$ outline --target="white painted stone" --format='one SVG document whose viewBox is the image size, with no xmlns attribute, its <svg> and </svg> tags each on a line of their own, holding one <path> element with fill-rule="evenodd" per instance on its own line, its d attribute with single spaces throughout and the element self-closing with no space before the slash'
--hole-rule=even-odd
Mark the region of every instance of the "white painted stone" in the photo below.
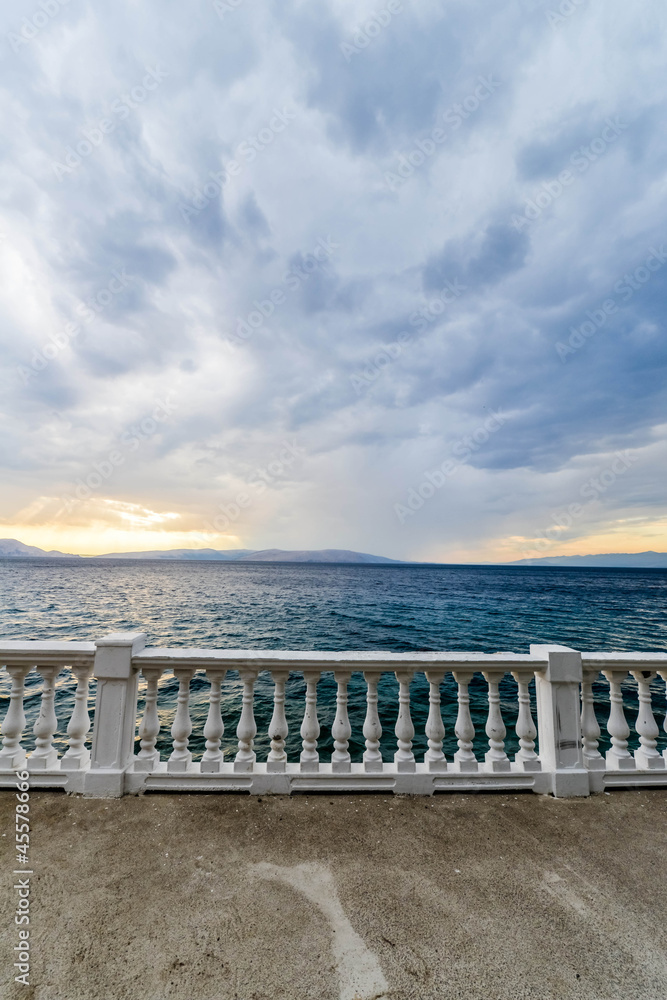
<svg viewBox="0 0 667 1000">
<path fill-rule="evenodd" d="M 489 742 L 489 749 L 485 756 L 485 769 L 493 773 L 510 771 L 510 762 L 505 751 L 504 743 L 506 734 L 506 728 L 503 721 L 500 706 L 499 687 L 500 677 L 496 674 L 485 670 L 483 674 L 488 685 L 488 700 L 489 706 L 487 723 L 485 729 Z"/>
<path fill-rule="evenodd" d="M 254 687 L 258 671 L 246 667 L 239 672 L 243 683 L 242 710 L 240 719 L 237 727 L 238 749 L 233 765 L 234 771 L 240 773 L 252 771 L 256 760 L 256 755 L 253 748 L 254 738 L 257 732 L 257 728 L 254 716 Z"/>
<path fill-rule="evenodd" d="M 455 733 L 457 737 L 458 749 L 455 754 L 452 769 L 459 772 L 469 773 L 478 771 L 478 763 L 473 750 L 475 731 L 470 712 L 470 702 L 468 688 L 475 672 L 471 670 L 454 670 L 453 675 L 458 687 L 458 712 L 455 727 Z"/>
<path fill-rule="evenodd" d="M 442 719 L 440 687 L 444 674 L 439 671 L 426 671 L 425 675 L 429 684 L 429 712 L 425 729 L 428 742 L 428 749 L 425 754 L 424 761 L 431 772 L 444 772 L 447 768 L 447 763 L 442 748 L 445 732 L 445 727 Z"/>
<path fill-rule="evenodd" d="M 414 772 L 416 768 L 415 758 L 412 749 L 412 741 L 415 731 L 411 718 L 410 703 L 410 684 L 412 677 L 412 671 L 403 671 L 396 671 L 396 677 L 399 683 L 399 710 L 395 727 L 395 732 L 398 748 L 394 755 L 394 762 L 398 772 Z"/>
<path fill-rule="evenodd" d="M 555 797 L 569 797 L 586 796 L 590 794 L 590 782 L 588 773 L 583 764 L 580 707 L 580 693 L 582 678 L 582 662 L 580 653 L 563 646 L 530 645 L 531 654 L 544 662 L 543 670 L 536 671 L 536 693 L 540 755 L 543 770 L 551 773 L 551 790 Z"/>
<path fill-rule="evenodd" d="M 219 772 L 224 760 L 224 755 L 220 748 L 221 741 L 224 734 L 224 724 L 221 712 L 221 687 L 226 674 L 224 669 L 209 668 L 206 673 L 210 682 L 209 709 L 206 723 L 204 728 L 205 748 L 201 763 L 201 773 L 214 773 Z"/>
<path fill-rule="evenodd" d="M 137 709 L 138 665 L 134 657 L 145 646 L 145 633 L 116 633 L 97 641 L 93 673 L 97 680 L 96 702 L 90 768 L 85 774 L 84 789 L 86 794 L 107 797 L 123 795 L 125 773 L 133 761 Z"/>
<path fill-rule="evenodd" d="M 150 772 L 159 764 L 159 754 L 156 748 L 156 742 L 159 735 L 160 725 L 157 705 L 158 689 L 158 683 L 163 671 L 161 667 L 144 666 L 143 671 L 146 681 L 146 690 L 144 714 L 139 728 L 140 750 L 134 762 L 134 770 Z"/>
<path fill-rule="evenodd" d="M 26 762 L 26 753 L 21 744 L 25 724 L 24 701 L 25 679 L 31 668 L 30 664 L 21 664 L 7 663 L 6 668 L 12 679 L 12 685 L 10 695 L 10 703 L 0 730 L 3 738 L 3 746 L 0 752 L 0 769 L 14 770 L 25 767 Z"/>
<path fill-rule="evenodd" d="M 173 744 L 173 750 L 168 761 L 168 772 L 179 772 L 187 770 L 192 761 L 192 754 L 189 750 L 189 737 L 192 731 L 192 724 L 189 712 L 189 699 L 191 679 L 194 674 L 194 668 L 175 667 L 174 672 L 179 682 L 179 687 L 175 717 L 171 729 Z"/>
<path fill-rule="evenodd" d="M 0 643 L 0 659 L 12 677 L 12 697 L 2 728 L 3 748 L 0 752 L 0 787 L 12 786 L 15 767 L 26 766 L 20 738 L 25 724 L 23 709 L 25 675 L 36 666 L 45 680 L 30 784 L 105 797 L 150 790 L 248 791 L 257 794 L 321 791 L 331 792 L 378 791 L 390 794 L 432 794 L 437 791 L 524 790 L 568 796 L 617 787 L 658 787 L 667 785 L 665 757 L 656 751 L 657 724 L 652 712 L 650 683 L 657 673 L 667 679 L 667 654 L 580 653 L 561 647 L 534 646 L 529 655 L 460 653 L 407 654 L 165 649 L 144 649 L 144 634 L 120 633 L 92 643 Z M 382 762 L 380 743 L 382 732 L 377 706 L 377 685 L 382 674 L 393 672 L 399 680 L 398 749 L 393 762 Z M 236 759 L 226 763 L 220 748 L 224 727 L 220 708 L 225 671 L 239 668 L 243 690 Z M 68 723 L 69 749 L 59 763 L 54 752 L 53 682 L 59 670 L 70 666 L 77 680 L 74 709 Z M 338 685 L 332 761 L 320 763 L 318 751 L 317 682 L 322 670 L 332 670 Z M 306 702 L 301 733 L 304 746 L 299 760 L 289 761 L 286 752 L 285 686 L 291 667 L 306 680 Z M 168 762 L 160 762 L 155 748 L 159 730 L 158 679 L 165 669 L 179 677 L 179 699 L 173 728 L 174 750 Z M 269 730 L 271 749 L 265 762 L 255 760 L 254 686 L 259 672 L 270 668 L 274 678 L 274 711 Z M 202 732 L 207 746 L 201 762 L 193 761 L 188 746 L 192 728 L 189 710 L 189 682 L 197 669 L 205 669 L 211 683 L 208 716 Z M 353 762 L 348 754 L 351 732 L 346 692 L 352 670 L 362 670 L 367 684 L 364 761 Z M 409 686 L 414 672 L 422 670 L 429 684 L 428 747 L 423 763 L 415 763 Z M 489 688 L 487 731 L 489 750 L 480 769 L 473 750 L 475 733 L 470 716 L 468 686 L 476 670 L 485 675 Z M 520 748 L 511 766 L 504 750 L 505 727 L 500 710 L 498 683 L 507 670 L 513 674 L 519 687 L 516 731 Z M 458 686 L 457 753 L 449 766 L 442 753 L 443 726 L 440 705 L 440 684 L 450 670 Z M 612 748 L 605 760 L 598 752 L 599 729 L 594 713 L 592 682 L 601 670 L 613 690 L 609 726 Z M 624 716 L 620 684 L 629 670 L 638 681 L 640 701 L 637 729 L 641 745 L 634 756 L 627 750 L 628 727 Z M 84 746 L 88 729 L 87 692 L 93 656 L 97 689 L 92 754 Z M 139 730 L 141 749 L 134 758 L 138 668 L 147 678 L 146 706 Z M 531 717 L 528 685 L 536 674 L 538 726 Z M 535 752 L 535 735 L 539 735 L 540 757 Z"/>
<path fill-rule="evenodd" d="M 89 664 L 72 666 L 72 671 L 77 681 L 73 713 L 67 728 L 69 740 L 68 748 L 60 763 L 61 770 L 72 771 L 82 771 L 89 767 L 91 756 L 90 750 L 85 746 L 86 737 L 90 729 L 90 718 L 88 710 L 88 700 L 90 680 L 93 668 L 93 662 Z"/>
<path fill-rule="evenodd" d="M 285 685 L 289 676 L 289 672 L 285 670 L 276 670 L 271 672 L 274 682 L 274 706 L 272 718 L 269 727 L 269 736 L 271 740 L 270 751 L 267 760 L 267 771 L 274 773 L 284 773 L 287 762 L 287 755 L 285 749 L 285 741 L 289 733 L 285 710 Z"/>
<path fill-rule="evenodd" d="M 300 732 L 302 739 L 302 751 L 300 755 L 301 771 L 308 772 L 319 770 L 319 754 L 317 748 L 318 740 L 320 733 L 320 727 L 317 714 L 317 686 L 320 675 L 319 671 L 304 671 L 304 677 L 306 684 L 305 711 Z"/>
<path fill-rule="evenodd" d="M 332 771 L 336 773 L 349 773 L 351 765 L 351 757 L 349 751 L 349 741 L 351 734 L 351 727 L 348 715 L 348 699 L 347 688 L 350 678 L 350 673 L 345 671 L 335 671 L 334 676 L 337 686 L 337 702 L 336 713 L 331 732 L 334 740 L 334 751 L 331 757 Z"/>
<path fill-rule="evenodd" d="M 512 770 L 533 772 L 541 770 L 541 762 L 535 750 L 535 742 L 537 731 L 531 712 L 529 686 L 534 674 L 534 670 L 516 670 L 511 672 L 518 686 L 518 699 L 519 707 L 516 728 L 516 734 L 519 740 L 520 749 L 515 756 L 513 763 Z"/>
<path fill-rule="evenodd" d="M 380 748 L 380 741 L 382 734 L 382 727 L 379 719 L 377 686 L 379 678 L 373 674 L 364 672 L 364 676 L 367 684 L 367 694 L 366 698 L 367 706 L 366 716 L 363 728 L 366 749 L 363 755 L 364 768 L 367 772 L 372 773 L 383 772 L 383 763 Z"/>
<path fill-rule="evenodd" d="M 46 770 L 58 767 L 58 755 L 53 745 L 53 739 L 58 727 L 58 722 L 54 707 L 55 695 L 55 681 L 61 668 L 57 666 L 42 666 L 37 669 L 44 681 L 42 689 L 39 715 L 33 727 L 33 733 L 35 737 L 35 747 L 28 760 L 28 771 Z"/>
<path fill-rule="evenodd" d="M 656 673 L 649 670 L 631 670 L 632 675 L 638 683 L 638 692 L 639 708 L 636 726 L 636 730 L 639 736 L 640 746 L 634 753 L 636 768 L 650 770 L 660 770 L 665 768 L 665 760 L 657 750 L 657 739 L 659 735 L 659 728 L 653 714 L 650 682 L 656 677 Z"/>
<path fill-rule="evenodd" d="M 598 749 L 600 733 L 600 728 L 595 712 L 592 685 L 598 679 L 600 672 L 598 668 L 582 669 L 581 703 L 582 750 L 584 766 L 589 770 L 605 770 L 606 766 L 604 759 Z"/>
<path fill-rule="evenodd" d="M 628 738 L 631 733 L 624 714 L 621 684 L 626 678 L 628 673 L 627 669 L 609 669 L 602 672 L 609 682 L 610 688 L 610 713 L 607 728 L 612 745 L 605 755 L 608 769 L 625 770 L 633 770 L 637 764 L 628 749 Z"/>
</svg>

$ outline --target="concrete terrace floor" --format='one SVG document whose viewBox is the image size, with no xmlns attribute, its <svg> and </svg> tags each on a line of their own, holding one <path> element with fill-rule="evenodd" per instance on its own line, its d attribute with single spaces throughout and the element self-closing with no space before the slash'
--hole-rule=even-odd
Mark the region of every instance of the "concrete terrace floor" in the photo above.
<svg viewBox="0 0 667 1000">
<path fill-rule="evenodd" d="M 86 799 L 52 791 L 31 793 L 32 945 L 31 987 L 14 985 L 10 954 L 16 939 L 14 924 L 13 792 L 0 793 L 3 861 L 0 993 L 4 1000 L 344 1000 L 382 996 L 398 1000 L 519 1000 L 582 998 L 586 1000 L 659 1000 L 667 995 L 667 792 L 620 790 L 583 800 L 560 800 L 528 794 L 441 795 L 431 799 L 377 795 L 272 797 L 214 794 L 156 794 L 112 800 Z"/>
</svg>

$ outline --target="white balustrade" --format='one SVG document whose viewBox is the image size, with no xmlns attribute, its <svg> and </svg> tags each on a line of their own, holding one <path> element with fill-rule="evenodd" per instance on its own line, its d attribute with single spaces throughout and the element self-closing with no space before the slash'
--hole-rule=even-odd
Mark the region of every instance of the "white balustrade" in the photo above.
<svg viewBox="0 0 667 1000">
<path fill-rule="evenodd" d="M 238 749 L 233 766 L 234 772 L 252 772 L 257 758 L 253 747 L 257 729 L 254 714 L 254 688 L 257 676 L 257 670 L 243 669 L 239 673 L 243 685 L 242 710 L 236 733 L 238 740 Z"/>
<path fill-rule="evenodd" d="M 659 728 L 653 714 L 650 682 L 656 677 L 656 673 L 649 670 L 632 670 L 631 672 L 638 685 L 638 691 L 639 709 L 636 724 L 636 730 L 639 737 L 640 747 L 634 752 L 635 765 L 640 769 L 653 770 L 665 769 L 665 760 L 657 750 L 657 739 L 659 735 Z"/>
<path fill-rule="evenodd" d="M 273 671 L 272 675 L 274 682 L 274 706 L 268 733 L 271 741 L 270 746 L 271 748 L 267 760 L 267 773 L 273 773 L 286 772 L 287 758 L 285 743 L 289 732 L 285 711 L 285 685 L 289 677 L 289 671 Z"/>
<path fill-rule="evenodd" d="M 473 744 L 475 733 L 470 711 L 469 685 L 474 675 L 473 671 L 454 670 L 453 674 L 458 686 L 458 712 L 455 727 L 455 733 L 457 737 L 458 749 L 454 756 L 453 769 L 460 772 L 474 772 L 478 770 L 478 764 L 473 749 Z"/>
<path fill-rule="evenodd" d="M 337 684 L 336 713 L 331 732 L 334 743 L 334 751 L 331 757 L 332 773 L 349 773 L 351 769 L 351 757 L 349 751 L 349 740 L 352 732 L 348 714 L 348 697 L 347 688 L 351 676 L 349 672 L 334 671 L 334 678 Z"/>
<path fill-rule="evenodd" d="M 364 770 L 371 773 L 383 771 L 383 762 L 380 747 L 380 742 L 382 734 L 382 728 L 378 711 L 378 693 L 377 688 L 379 679 L 377 675 L 369 672 L 364 672 L 364 676 L 367 686 L 366 703 L 367 709 L 363 729 L 363 734 L 365 738 L 365 751 L 363 755 Z"/>
<path fill-rule="evenodd" d="M 429 712 L 425 729 L 428 742 L 428 749 L 425 754 L 424 761 L 430 772 L 437 772 L 445 771 L 447 767 L 445 755 L 442 750 L 442 746 L 445 734 L 445 727 L 442 719 L 440 687 L 444 676 L 444 672 L 435 672 L 426 670 L 425 675 L 429 684 Z"/>
<path fill-rule="evenodd" d="M 194 673 L 194 668 L 178 667 L 174 669 L 174 673 L 179 682 L 176 713 L 171 729 L 171 734 L 173 742 L 173 750 L 168 761 L 167 768 L 168 772 L 175 773 L 187 771 L 192 761 L 192 754 L 188 748 L 190 735 L 192 731 L 192 723 L 189 710 L 190 684 Z"/>
<path fill-rule="evenodd" d="M 24 710 L 25 679 L 31 668 L 31 665 L 23 665 L 7 664 L 6 668 L 11 677 L 12 681 L 10 696 L 10 703 L 0 731 L 3 738 L 3 746 L 0 752 L 0 769 L 16 770 L 24 767 L 26 763 L 26 753 L 21 744 L 26 721 Z"/>
<path fill-rule="evenodd" d="M 585 795 L 615 786 L 667 785 L 667 753 L 658 752 L 659 727 L 653 711 L 654 679 L 667 680 L 667 654 L 586 653 L 556 646 L 532 646 L 530 654 L 432 653 L 415 654 L 146 649 L 143 633 L 119 633 L 91 643 L 0 643 L 0 657 L 12 682 L 7 711 L 1 727 L 0 786 L 10 787 L 16 769 L 27 766 L 39 787 L 57 787 L 90 795 L 120 795 L 147 790 L 247 790 L 257 794 L 318 789 L 330 791 L 368 790 L 409 794 L 461 789 L 514 788 L 565 796 Z M 232 765 L 225 765 L 222 743 L 225 730 L 222 707 L 225 679 L 229 670 L 237 671 L 241 681 L 238 745 Z M 323 671 L 332 671 L 336 686 L 330 764 L 319 763 L 318 684 Z M 255 687 L 260 672 L 273 678 L 272 717 L 267 729 L 271 747 L 264 762 L 256 763 Z M 166 670 L 177 678 L 178 690 L 171 732 L 173 747 L 167 762 L 161 765 L 157 748 L 160 731 L 160 678 Z M 384 764 L 378 690 L 391 673 L 399 684 L 393 760 Z M 287 682 L 292 669 L 305 681 L 300 753 L 291 756 L 287 748 L 288 727 Z M 428 712 L 424 730 L 427 746 L 422 763 L 415 763 L 411 683 L 416 672 L 423 673 L 428 686 Z M 54 744 L 60 715 L 56 697 L 57 678 L 64 668 L 76 678 L 74 705 L 67 724 L 68 748 L 60 761 Z M 515 732 L 519 747 L 511 763 L 506 752 L 506 726 L 501 708 L 500 685 L 507 672 L 517 683 Z M 25 723 L 26 676 L 34 668 L 40 677 L 38 716 L 34 724 L 35 749 L 27 758 L 21 743 Z M 449 761 L 444 754 L 445 725 L 443 717 L 454 705 L 442 705 L 443 680 L 451 674 L 457 686 L 456 753 Z M 607 727 L 612 749 L 601 755 L 594 686 L 601 673 L 609 684 L 611 706 Z M 207 672 L 207 716 L 192 741 L 191 683 L 196 671 Z M 630 673 L 637 683 L 639 703 L 636 726 L 639 747 L 633 754 L 628 747 L 630 732 L 623 705 L 623 682 Z M 357 710 L 365 696 L 364 750 L 361 762 L 354 761 L 350 704 Z M 481 764 L 475 755 L 475 721 L 484 710 L 488 749 Z M 88 699 L 92 672 L 98 685 L 91 751 L 85 746 L 90 727 Z M 139 727 L 139 752 L 134 756 L 139 672 L 145 677 L 145 704 Z M 485 678 L 488 692 L 472 712 L 469 686 L 477 673 Z M 530 688 L 535 677 L 537 718 L 532 717 Z M 352 679 L 361 673 L 366 681 L 365 693 Z M 194 760 L 192 751 L 204 745 L 200 762 Z"/>
<path fill-rule="evenodd" d="M 306 671 L 304 677 L 306 684 L 305 710 L 300 732 L 302 739 L 302 751 L 300 755 L 300 771 L 305 772 L 319 771 L 319 756 L 317 748 L 320 729 L 317 713 L 317 686 L 320 676 L 320 672 Z"/>
<path fill-rule="evenodd" d="M 39 715 L 32 729 L 35 737 L 35 748 L 29 758 L 27 766 L 29 771 L 40 771 L 58 767 L 58 754 L 53 745 L 53 739 L 58 727 L 58 722 L 55 710 L 55 680 L 60 671 L 60 666 L 41 666 L 36 669 L 44 681 L 42 689 Z"/>
<path fill-rule="evenodd" d="M 484 670 L 483 675 L 488 685 L 488 715 L 485 730 L 489 743 L 489 749 L 485 755 L 486 769 L 491 772 L 503 772 L 510 771 L 510 762 L 505 751 L 505 744 L 506 728 L 503 721 L 500 707 L 499 684 L 500 678 L 496 675 Z"/>
<path fill-rule="evenodd" d="M 90 728 L 90 718 L 88 710 L 88 701 L 92 664 L 81 666 L 76 664 L 71 668 L 77 682 L 74 697 L 74 705 L 73 712 L 67 727 L 68 739 L 68 748 L 60 762 L 61 771 L 81 771 L 87 768 L 90 762 L 91 752 L 85 745 L 86 738 Z"/>
<path fill-rule="evenodd" d="M 416 768 L 415 758 L 412 749 L 412 742 L 415 732 L 411 717 L 410 702 L 410 683 L 413 675 L 411 671 L 397 671 L 395 675 L 399 683 L 399 710 L 395 730 L 398 748 L 394 755 L 394 762 L 399 773 L 406 772 L 414 772 Z"/>
<path fill-rule="evenodd" d="M 536 772 L 541 770 L 541 762 L 535 750 L 535 742 L 537 731 L 532 715 L 530 701 L 529 685 L 533 676 L 533 671 L 511 671 L 518 687 L 518 715 L 515 729 L 519 744 L 519 749 L 514 758 L 514 769 L 529 772 Z"/>
<path fill-rule="evenodd" d="M 210 684 L 208 717 L 203 732 L 206 741 L 200 769 L 202 773 L 218 773 L 221 769 L 224 757 L 220 747 L 221 741 L 224 734 L 224 724 L 221 712 L 221 689 L 226 673 L 225 669 L 208 668 L 207 674 Z"/>
<path fill-rule="evenodd" d="M 610 688 L 610 712 L 607 729 L 612 745 L 605 755 L 607 767 L 616 770 L 629 770 L 635 768 L 635 761 L 628 749 L 628 738 L 631 733 L 625 717 L 621 684 L 627 678 L 628 670 L 603 670 L 604 677 L 608 680 Z"/>
<path fill-rule="evenodd" d="M 135 770 L 149 772 L 153 771 L 159 762 L 159 753 L 156 748 L 156 743 L 160 729 L 160 725 L 157 706 L 158 684 L 162 671 L 162 667 L 147 667 L 142 668 L 146 681 L 146 688 L 144 714 L 139 728 L 140 750 L 134 762 Z"/>
</svg>

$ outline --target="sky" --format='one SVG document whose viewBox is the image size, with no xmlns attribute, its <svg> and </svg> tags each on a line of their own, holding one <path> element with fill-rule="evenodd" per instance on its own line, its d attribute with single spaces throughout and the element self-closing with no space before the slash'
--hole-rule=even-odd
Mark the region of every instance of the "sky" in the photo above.
<svg viewBox="0 0 667 1000">
<path fill-rule="evenodd" d="M 18 0 L 2 7 L 0 242 L 0 535 L 47 549 L 84 553 L 176 548 L 347 548 L 403 559 L 454 562 L 505 561 L 549 555 L 667 550 L 665 358 L 667 139 L 666 6 L 662 0 L 255 0 L 115 0 L 112 5 L 75 0 Z"/>
</svg>

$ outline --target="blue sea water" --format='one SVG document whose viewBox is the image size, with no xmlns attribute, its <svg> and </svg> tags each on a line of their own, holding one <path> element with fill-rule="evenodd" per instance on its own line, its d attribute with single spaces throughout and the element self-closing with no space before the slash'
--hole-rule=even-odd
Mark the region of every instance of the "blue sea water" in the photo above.
<svg viewBox="0 0 667 1000">
<path fill-rule="evenodd" d="M 112 631 L 145 630 L 149 645 L 192 646 L 223 648 L 416 651 L 451 650 L 527 652 L 531 642 L 561 643 L 580 650 L 667 651 L 667 570 L 622 570 L 527 567 L 350 565 L 43 559 L 0 560 L 0 639 L 92 640 Z M 387 673 L 379 685 L 383 756 L 390 760 L 396 747 L 393 732 L 397 711 L 397 682 Z M 326 760 L 332 748 L 330 728 L 335 712 L 335 684 L 332 674 L 324 675 L 318 688 L 321 756 Z M 222 746 L 233 754 L 240 707 L 240 682 L 233 671 L 226 678 L 222 705 L 226 731 Z M 358 760 L 363 749 L 362 725 L 365 712 L 365 683 L 355 674 L 350 685 L 351 753 Z M 295 674 L 287 687 L 290 758 L 298 755 L 305 685 Z M 256 702 L 258 760 L 269 751 L 266 733 L 272 709 L 272 681 L 266 674 L 258 680 Z M 192 687 L 193 753 L 202 754 L 208 687 L 204 675 L 195 676 Z M 416 754 L 426 750 L 424 726 L 428 709 L 428 687 L 422 674 L 416 676 L 411 689 Z M 177 687 L 174 677 L 165 676 L 160 684 L 161 751 L 168 754 Z M 486 685 L 478 675 L 470 688 L 478 756 L 485 751 Z M 444 749 L 449 755 L 455 751 L 456 689 L 451 676 L 443 684 L 443 716 L 447 731 Z M 501 683 L 501 705 L 508 730 L 507 753 L 515 751 L 516 685 L 509 676 Z M 56 744 L 64 750 L 66 722 L 73 703 L 73 683 L 64 674 L 58 682 L 56 702 L 60 724 Z M 39 677 L 29 677 L 26 712 L 29 729 L 39 709 Z M 601 682 L 595 688 L 597 713 L 603 727 L 608 715 L 607 686 Z M 629 723 L 636 717 L 636 686 L 629 680 L 624 687 Z M 661 726 L 665 715 L 664 684 L 656 680 L 654 706 Z M 9 686 L 5 671 L 0 679 L 0 713 L 5 714 Z M 600 750 L 609 745 L 603 735 Z M 661 732 L 660 750 L 667 742 Z"/>
</svg>

